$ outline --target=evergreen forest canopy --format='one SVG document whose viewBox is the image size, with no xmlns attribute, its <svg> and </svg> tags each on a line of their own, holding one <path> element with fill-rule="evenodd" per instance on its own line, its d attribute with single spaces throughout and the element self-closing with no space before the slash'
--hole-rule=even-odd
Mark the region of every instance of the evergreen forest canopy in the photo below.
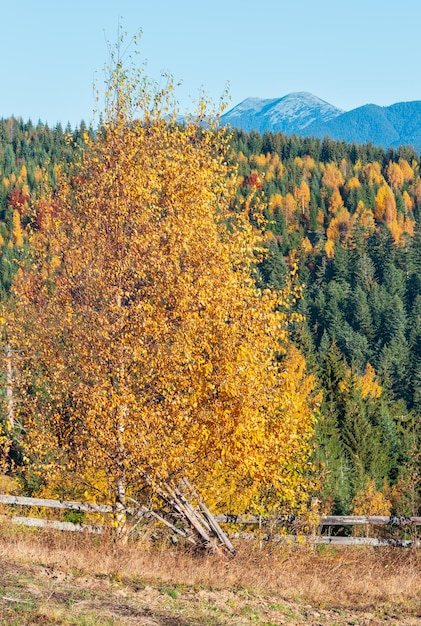
<svg viewBox="0 0 421 626">
<path fill-rule="evenodd" d="M 283 468 L 292 460 L 285 455 L 291 433 L 282 426 L 288 412 L 284 405 L 276 409 L 280 421 L 256 421 L 262 429 L 259 445 L 266 450 L 268 462 L 259 457 L 245 470 L 237 471 L 239 451 L 226 430 L 221 439 L 232 458 L 222 452 L 209 463 L 207 480 L 217 486 L 209 501 L 216 510 L 229 506 L 257 511 L 257 502 L 273 508 L 277 497 L 287 506 L 298 506 L 300 498 L 286 494 L 306 483 L 307 495 L 317 496 L 321 512 L 417 515 L 421 502 L 420 446 L 421 384 L 421 180 L 418 154 L 408 148 L 387 151 L 373 146 L 264 133 L 234 131 L 230 139 L 225 172 L 230 190 L 234 183 L 231 165 L 235 167 L 235 188 L 225 198 L 229 205 L 224 219 L 246 214 L 252 230 L 261 229 L 261 207 L 264 215 L 263 244 L 266 254 L 254 253 L 255 275 L 261 293 L 279 294 L 278 311 L 287 310 L 289 342 L 280 347 L 273 331 L 269 332 L 279 363 L 285 364 L 286 378 L 280 394 L 291 393 L 296 433 L 301 415 L 304 441 L 311 434 L 310 415 L 317 415 L 310 460 L 305 442 L 299 449 L 301 467 L 290 468 L 291 480 L 279 470 L 274 449 Z M 77 198 L 73 166 L 87 155 L 90 168 L 98 158 L 103 167 L 106 152 L 95 152 L 97 139 L 84 125 L 74 131 L 10 118 L 0 122 L 0 293 L 5 311 L 10 303 L 12 280 L 21 285 L 15 293 L 31 300 L 22 283 L 22 275 L 34 281 L 40 268 L 47 272 L 44 258 L 33 256 L 34 234 L 44 233 L 44 226 Z M 45 462 L 38 447 L 32 456 L 22 447 L 22 430 L 10 421 L 10 407 L 5 374 L 3 396 L 3 471 L 18 474 L 26 493 L 65 493 L 63 475 L 49 485 L 40 469 Z M 105 461 L 80 468 L 74 458 L 74 469 L 83 473 L 85 487 L 96 470 L 96 490 L 86 491 L 90 498 L 106 492 Z M 44 388 L 37 415 L 51 402 L 50 392 L 70 418 L 71 392 L 64 398 Z M 200 239 L 201 224 L 190 210 L 184 214 L 184 227 Z M 155 393 L 157 429 L 165 395 L 152 377 L 148 384 Z M 251 370 L 243 380 L 243 391 L 253 384 L 253 373 L 258 376 L 258 365 L 243 355 Z M 52 247 L 57 241 L 47 237 L 55 277 L 60 275 L 60 262 Z M 258 434 L 240 430 L 244 447 L 254 460 L 251 443 Z M 184 425 L 180 435 L 188 440 L 195 417 L 186 412 Z M 62 423 L 55 434 L 55 446 L 68 453 L 60 442 L 60 433 L 71 436 Z M 235 391 L 218 409 L 221 420 L 234 401 Z M 164 157 L 172 139 L 167 135 L 165 141 L 152 149 Z M 204 361 L 191 380 L 206 380 L 208 370 Z M 200 438 L 214 437 L 204 416 Z M 296 266 L 301 293 L 291 283 L 291 274 Z M 69 173 L 74 179 L 63 198 L 63 182 Z M 40 373 L 38 382 L 25 380 L 27 388 L 46 384 Z M 203 449 L 192 444 L 189 449 L 191 459 Z M 82 186 L 89 178 L 89 172 L 81 166 Z M 176 413 L 172 413 L 174 433 L 180 426 Z M 79 209 L 86 200 L 82 192 L 74 207 Z M 88 445 L 72 432 L 74 445 Z M 301 393 L 308 408 L 296 405 Z M 277 428 L 285 440 L 274 442 Z M 193 133 L 189 144 L 203 140 Z M 243 500 L 234 497 L 239 490 L 246 494 Z M 71 211 L 65 219 L 78 219 Z M 241 428 L 247 429 L 247 413 Z M 40 255 L 47 253 L 45 241 Z M 277 477 L 271 484 L 269 473 Z M 192 168 L 182 175 L 191 176 Z M 77 230 L 70 237 L 80 237 Z"/>
</svg>

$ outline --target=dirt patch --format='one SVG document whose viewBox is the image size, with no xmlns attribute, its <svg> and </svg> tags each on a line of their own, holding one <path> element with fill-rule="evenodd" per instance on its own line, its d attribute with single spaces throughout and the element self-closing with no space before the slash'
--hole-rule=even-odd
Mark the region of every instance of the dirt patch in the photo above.
<svg viewBox="0 0 421 626">
<path fill-rule="evenodd" d="M 50 533 L 29 532 L 24 529 L 9 528 L 3 525 L 0 534 L 0 626 L 29 626 L 33 624 L 68 626 L 241 626 L 246 624 L 307 626 L 421 626 L 421 550 L 359 548 L 347 549 L 309 549 L 301 546 L 257 548 L 241 545 L 238 554 L 234 559 L 219 555 L 197 555 L 174 547 L 152 545 L 145 541 L 122 546 L 104 538 Z"/>
<path fill-rule="evenodd" d="M 421 625 L 421 611 L 414 606 L 378 605 L 372 604 L 354 609 L 350 608 L 315 606 L 304 602 L 294 601 L 274 592 L 260 593 L 245 589 L 211 589 L 164 583 L 158 580 L 153 584 L 131 579 L 113 580 L 108 577 L 74 573 L 39 565 L 26 566 L 3 560 L 0 564 L 0 625 L 22 625 L 42 624 L 98 626 L 220 626 L 254 624 L 265 626 L 296 625 L 319 626 L 338 626 L 343 625 L 366 626 L 412 626 Z"/>
</svg>

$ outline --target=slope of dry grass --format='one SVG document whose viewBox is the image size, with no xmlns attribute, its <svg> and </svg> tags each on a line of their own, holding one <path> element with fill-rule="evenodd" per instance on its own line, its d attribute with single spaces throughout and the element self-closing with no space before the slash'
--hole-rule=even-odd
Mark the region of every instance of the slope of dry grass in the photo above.
<svg viewBox="0 0 421 626">
<path fill-rule="evenodd" d="M 421 624 L 421 585 L 420 580 L 421 550 L 393 548 L 312 548 L 301 546 L 288 546 L 262 549 L 242 544 L 237 557 L 228 559 L 220 555 L 198 556 L 176 548 L 159 548 L 144 541 L 120 547 L 103 538 L 17 529 L 2 525 L 0 529 L 0 625 L 41 624 L 110 625 L 143 624 L 153 626 L 221 625 L 254 623 L 267 626 L 282 624 L 340 625 L 347 624 L 379 626 L 383 624 L 410 625 Z"/>
</svg>

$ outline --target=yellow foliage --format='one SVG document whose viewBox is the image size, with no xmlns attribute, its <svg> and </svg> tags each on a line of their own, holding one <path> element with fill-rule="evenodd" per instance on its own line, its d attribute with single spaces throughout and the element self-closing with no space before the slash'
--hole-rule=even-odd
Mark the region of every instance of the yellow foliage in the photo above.
<svg viewBox="0 0 421 626">
<path fill-rule="evenodd" d="M 305 155 L 303 158 L 304 167 L 308 172 L 312 171 L 316 168 L 316 164 L 314 159 L 309 155 Z"/>
<path fill-rule="evenodd" d="M 415 227 L 416 223 L 414 219 L 412 219 L 408 216 L 406 216 L 404 222 L 404 232 L 408 233 L 410 236 L 414 236 L 415 232 Z"/>
<path fill-rule="evenodd" d="M 305 237 L 302 241 L 301 245 L 304 251 L 308 254 L 312 252 L 313 251 L 313 247 L 308 237 Z"/>
<path fill-rule="evenodd" d="M 261 234 L 250 224 L 247 201 L 244 210 L 232 211 L 233 191 L 229 179 L 235 174 L 227 163 L 228 140 L 225 129 L 204 128 L 199 119 L 181 127 L 167 118 L 165 93 L 147 94 L 116 70 L 114 87 L 101 131 L 86 144 L 84 158 L 67 180 L 60 171 L 54 198 L 45 197 L 45 204 L 55 209 L 31 236 L 32 263 L 23 267 L 13 286 L 16 305 L 8 331 L 19 359 L 20 404 L 16 409 L 26 434 L 22 445 L 34 460 L 32 468 L 55 482 L 97 491 L 99 498 L 115 503 L 124 501 L 125 494 L 141 498 L 148 475 L 151 482 L 188 476 L 218 508 L 237 499 L 237 510 L 253 507 L 298 507 L 306 497 L 313 415 L 310 398 L 314 380 L 306 374 L 304 357 L 288 343 L 288 324 L 300 318 L 289 311 L 301 290 L 295 285 L 296 267 L 293 263 L 289 282 L 283 291 L 256 288 L 253 271 L 255 260 L 263 254 Z"/>
<path fill-rule="evenodd" d="M 308 208 L 310 200 L 310 190 L 307 183 L 304 179 L 298 187 L 294 187 L 294 197 L 297 203 L 300 207 L 303 216 Z"/>
<path fill-rule="evenodd" d="M 364 174 L 369 184 L 374 185 L 382 185 L 385 181 L 380 169 L 380 165 L 377 161 L 373 163 L 368 163 L 364 168 Z"/>
<path fill-rule="evenodd" d="M 269 207 L 271 210 L 273 212 L 277 210 L 282 208 L 282 204 L 283 198 L 281 194 L 277 193 L 271 196 L 269 202 Z"/>
<path fill-rule="evenodd" d="M 12 477 L 4 474 L 0 474 L 0 494 L 9 494 L 18 495 L 20 492 L 20 487 L 18 481 Z"/>
<path fill-rule="evenodd" d="M 317 223 L 321 226 L 323 226 L 325 221 L 325 216 L 323 211 L 319 207 L 317 215 Z"/>
<path fill-rule="evenodd" d="M 396 219 L 396 200 L 392 190 L 385 182 L 379 189 L 376 196 L 374 212 L 375 219 L 378 221 L 385 221 L 389 227 Z"/>
<path fill-rule="evenodd" d="M 361 187 L 361 184 L 358 178 L 354 176 L 349 179 L 346 184 L 346 187 L 348 191 L 353 191 L 351 190 L 357 189 Z"/>
<path fill-rule="evenodd" d="M 403 225 L 401 221 L 399 220 L 395 220 L 388 224 L 389 229 L 396 244 L 399 244 L 401 237 L 403 233 Z"/>
<path fill-rule="evenodd" d="M 297 205 L 296 201 L 294 197 L 291 193 L 287 193 L 287 195 L 283 198 L 282 203 L 282 207 L 285 223 L 289 229 L 292 227 L 295 221 L 295 214 L 297 209 Z"/>
<path fill-rule="evenodd" d="M 22 230 L 20 217 L 19 212 L 15 209 L 13 212 L 13 226 L 12 233 L 15 245 L 19 247 L 23 246 L 23 234 Z"/>
<path fill-rule="evenodd" d="M 362 168 L 362 164 L 360 159 L 358 159 L 354 165 L 354 172 L 356 173 L 360 172 Z"/>
<path fill-rule="evenodd" d="M 250 157 L 250 163 L 254 162 L 258 167 L 263 169 L 266 165 L 266 156 L 263 154 L 256 155 L 252 154 Z"/>
<path fill-rule="evenodd" d="M 382 388 L 377 381 L 376 377 L 376 373 L 374 367 L 368 362 L 365 369 L 364 375 L 358 379 L 359 384 L 361 389 L 361 394 L 364 399 L 369 396 L 373 398 L 379 398 L 382 392 Z"/>
<path fill-rule="evenodd" d="M 398 162 L 403 175 L 404 180 L 407 182 L 411 182 L 414 178 L 414 171 L 413 169 L 406 159 L 400 158 Z"/>
<path fill-rule="evenodd" d="M 43 177 L 43 173 L 41 168 L 37 165 L 35 169 L 34 176 L 36 182 L 38 183 L 42 181 Z"/>
<path fill-rule="evenodd" d="M 325 170 L 322 179 L 322 183 L 327 186 L 336 189 L 344 184 L 344 178 L 342 172 L 334 162 L 330 162 L 325 165 Z"/>
<path fill-rule="evenodd" d="M 394 162 L 390 161 L 387 167 L 387 174 L 388 180 L 391 186 L 395 191 L 403 186 L 404 178 L 403 172 L 399 164 Z"/>
<path fill-rule="evenodd" d="M 273 172 L 274 171 L 278 169 L 280 164 L 280 158 L 278 154 L 279 153 L 271 153 L 270 156 L 270 168 Z"/>
<path fill-rule="evenodd" d="M 326 230 L 326 234 L 328 238 L 328 240 L 334 241 L 338 241 L 340 236 L 339 227 L 339 222 L 338 218 L 334 217 L 335 218 L 332 218 L 327 229 Z"/>
<path fill-rule="evenodd" d="M 414 206 L 414 202 L 413 200 L 406 190 L 405 190 L 402 195 L 403 200 L 405 207 L 406 212 L 408 213 L 413 210 Z"/>
<path fill-rule="evenodd" d="M 329 238 L 326 242 L 325 247 L 325 251 L 328 259 L 332 259 L 334 258 L 335 246 L 334 241 L 330 239 Z"/>
<path fill-rule="evenodd" d="M 276 175 L 278 179 L 281 179 L 283 177 L 284 173 L 284 165 L 280 162 L 277 167 Z"/>
<path fill-rule="evenodd" d="M 384 496 L 382 492 L 376 490 L 374 480 L 368 479 L 362 489 L 356 493 L 351 504 L 351 514 L 356 515 L 367 515 L 390 516 L 392 507 L 390 500 Z"/>
<path fill-rule="evenodd" d="M 326 232 L 327 238 L 337 242 L 341 237 L 346 240 L 349 237 L 353 223 L 353 221 L 347 209 L 342 206 L 339 210 L 338 214 L 331 220 Z"/>
<path fill-rule="evenodd" d="M 274 177 L 274 172 L 271 170 L 267 170 L 265 173 L 265 182 L 267 182 L 271 181 Z"/>
<path fill-rule="evenodd" d="M 27 176 L 27 169 L 25 165 L 26 164 L 23 164 L 20 171 L 20 178 L 24 181 L 26 180 Z"/>
<path fill-rule="evenodd" d="M 348 163 L 345 158 L 342 158 L 341 161 L 340 166 L 340 170 L 344 177 L 346 178 L 348 174 Z"/>
<path fill-rule="evenodd" d="M 344 206 L 343 199 L 339 190 L 335 189 L 332 194 L 329 204 L 329 211 L 334 214 L 338 212 L 340 208 Z"/>
<path fill-rule="evenodd" d="M 375 230 L 375 222 L 373 212 L 365 207 L 363 201 L 359 201 L 354 215 L 355 219 L 359 221 L 364 228 L 364 230 L 367 236 Z"/>
</svg>

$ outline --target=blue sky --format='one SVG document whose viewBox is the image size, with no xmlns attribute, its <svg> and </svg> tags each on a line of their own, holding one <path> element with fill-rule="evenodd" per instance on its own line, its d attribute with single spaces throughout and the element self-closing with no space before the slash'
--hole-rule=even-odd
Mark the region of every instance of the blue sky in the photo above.
<svg viewBox="0 0 421 626">
<path fill-rule="evenodd" d="M 141 28 L 143 34 L 140 43 L 141 58 L 147 61 L 147 74 L 158 81 L 162 72 L 168 72 L 183 83 L 177 92 L 182 111 L 192 109 L 191 99 L 197 99 L 202 89 L 217 103 L 229 82 L 230 108 L 248 96 L 267 98 L 281 97 L 293 91 L 309 91 L 346 111 L 370 102 L 384 106 L 400 101 L 421 100 L 421 70 L 420 55 L 421 3 L 417 0 L 355 0 L 344 2 L 337 0 L 267 0 L 263 2 L 219 0 L 69 0 L 62 2 L 55 0 L 0 0 L 0 117 L 19 116 L 26 120 L 76 125 L 83 119 L 90 123 L 94 107 L 93 82 L 101 86 L 103 79 L 102 69 L 108 58 L 106 40 L 116 42 L 119 17 L 124 31 L 132 34 Z"/>
</svg>

